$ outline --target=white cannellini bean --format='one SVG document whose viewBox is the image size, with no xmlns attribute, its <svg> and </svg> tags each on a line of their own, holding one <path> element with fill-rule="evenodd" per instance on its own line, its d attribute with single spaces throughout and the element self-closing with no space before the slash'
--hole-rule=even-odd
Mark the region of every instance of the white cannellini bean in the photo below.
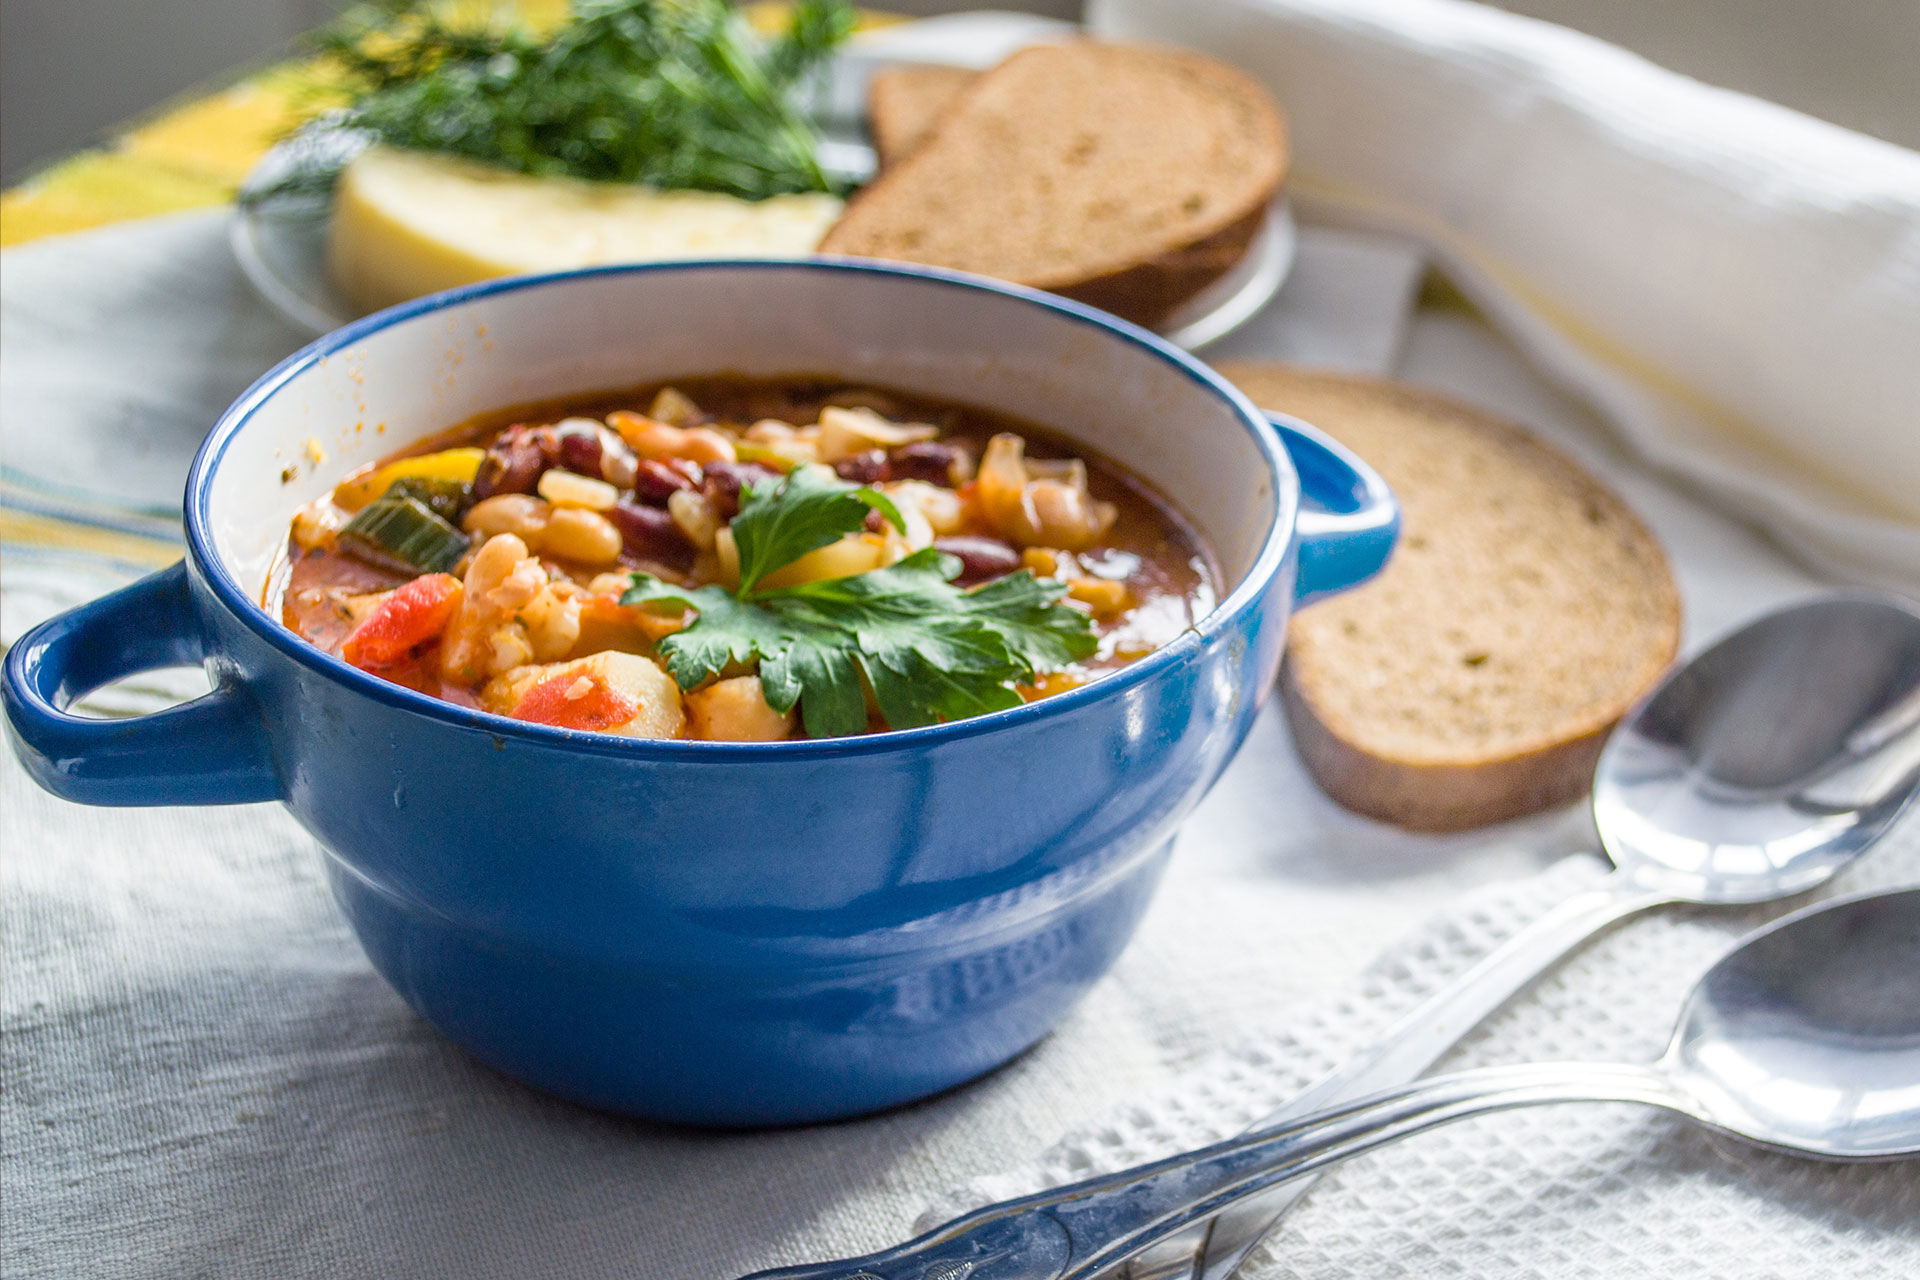
<svg viewBox="0 0 1920 1280">
<path fill-rule="evenodd" d="M 538 539 L 540 549 L 553 556 L 589 565 L 611 564 L 617 560 L 622 548 L 622 540 L 618 530 L 606 517 L 594 511 L 576 507 L 556 507 Z"/>
<path fill-rule="evenodd" d="M 684 535 L 698 550 L 712 550 L 720 524 L 719 516 L 704 496 L 691 490 L 677 490 L 668 497 L 667 510 Z"/>
<path fill-rule="evenodd" d="M 504 534 L 513 534 L 525 540 L 535 540 L 548 521 L 552 508 L 545 500 L 526 494 L 503 494 L 486 498 L 476 503 L 466 514 L 462 522 L 465 531 L 492 537 Z"/>
<path fill-rule="evenodd" d="M 618 501 L 619 491 L 610 483 L 553 467 L 543 473 L 538 482 L 537 488 L 538 494 L 558 508 L 578 508 L 599 512 L 611 510 Z"/>
</svg>

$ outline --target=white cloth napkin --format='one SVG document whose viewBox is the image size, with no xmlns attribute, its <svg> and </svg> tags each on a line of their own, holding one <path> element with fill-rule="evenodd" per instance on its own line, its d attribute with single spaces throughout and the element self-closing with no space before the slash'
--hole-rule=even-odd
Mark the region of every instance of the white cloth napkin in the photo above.
<svg viewBox="0 0 1920 1280">
<path fill-rule="evenodd" d="M 1859 579 L 1920 587 L 1920 155 L 1743 95 L 1707 87 L 1576 32 L 1457 0 L 1089 0 L 1088 23 L 1096 34 L 1188 44 L 1245 67 L 1268 85 L 1288 112 L 1296 155 L 1291 190 L 1308 217 L 1386 226 L 1424 239 L 1440 267 L 1544 372 L 1585 398 L 1646 460 L 1689 479 L 1771 529 L 1807 559 Z"/>
</svg>

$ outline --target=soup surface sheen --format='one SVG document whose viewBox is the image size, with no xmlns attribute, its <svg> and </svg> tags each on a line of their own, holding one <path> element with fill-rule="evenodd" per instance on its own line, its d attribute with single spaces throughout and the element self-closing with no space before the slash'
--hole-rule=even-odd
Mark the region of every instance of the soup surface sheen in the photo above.
<svg viewBox="0 0 1920 1280">
<path fill-rule="evenodd" d="M 352 475 L 293 517 L 287 561 L 272 583 L 285 624 L 313 644 L 383 678 L 440 698 L 526 721 L 633 736 L 759 741 L 877 731 L 961 718 L 1074 688 L 1165 645 L 1212 610 L 1219 586 L 1217 567 L 1186 521 L 1139 479 L 1030 425 L 979 409 L 826 378 L 711 377 L 569 399 L 485 415 Z"/>
</svg>

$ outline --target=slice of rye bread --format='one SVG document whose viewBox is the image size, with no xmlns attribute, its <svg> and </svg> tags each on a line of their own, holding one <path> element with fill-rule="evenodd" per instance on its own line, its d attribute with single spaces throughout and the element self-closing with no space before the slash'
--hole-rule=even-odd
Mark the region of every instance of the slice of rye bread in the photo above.
<svg viewBox="0 0 1920 1280">
<path fill-rule="evenodd" d="M 962 88 L 921 143 L 862 190 L 821 243 L 821 251 L 954 267 L 1056 292 L 1152 326 L 1226 271 L 1245 253 L 1286 170 L 1287 149 L 1281 116 L 1259 86 L 1232 67 L 1195 54 L 1143 46 L 1080 41 L 1024 49 Z"/>
<path fill-rule="evenodd" d="M 1348 809 L 1416 830 L 1463 829 L 1540 810 L 1584 795 L 1608 730 L 1658 682 L 1676 654 L 1681 602 L 1667 563 L 1654 537 L 1613 493 L 1524 430 L 1449 399 L 1394 383 L 1266 365 L 1227 363 L 1221 369 L 1260 406 L 1299 416 L 1342 441 L 1379 469 L 1402 503 L 1402 538 L 1386 570 L 1364 586 L 1303 610 L 1290 622 L 1281 694 L 1299 750 L 1321 787 Z"/>
<path fill-rule="evenodd" d="M 901 64 L 875 72 L 868 84 L 868 126 L 880 166 L 886 168 L 905 158 L 930 132 L 940 116 L 981 73 L 968 69 L 926 64 Z"/>
</svg>

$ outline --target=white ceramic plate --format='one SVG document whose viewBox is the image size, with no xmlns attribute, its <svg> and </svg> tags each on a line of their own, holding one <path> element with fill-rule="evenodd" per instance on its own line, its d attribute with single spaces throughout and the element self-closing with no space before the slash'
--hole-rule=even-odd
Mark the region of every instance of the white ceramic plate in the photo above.
<svg viewBox="0 0 1920 1280">
<path fill-rule="evenodd" d="M 324 196 L 288 197 L 239 207 L 231 227 L 231 244 L 240 268 L 268 303 L 293 323 L 318 336 L 358 317 L 361 312 L 335 290 L 326 273 L 324 256 L 329 204 Z M 1236 267 L 1180 308 L 1159 330 L 1165 337 L 1191 350 L 1220 339 L 1256 314 L 1278 291 L 1292 266 L 1298 234 L 1284 195 L 1276 201 L 1251 246 Z M 895 51 L 880 59 L 854 50 L 835 60 L 825 92 L 812 108 L 825 135 L 820 154 L 824 168 L 855 184 L 870 179 L 877 165 L 855 105 L 864 101 L 864 83 L 875 67 L 895 59 Z M 297 138 L 270 150 L 243 185 L 243 190 L 269 188 L 288 173 L 327 158 L 314 153 L 330 152 L 337 163 L 364 144 L 349 136 L 321 134 Z"/>
<path fill-rule="evenodd" d="M 232 249 L 242 271 L 267 302 L 290 321 L 318 336 L 361 315 L 331 284 L 324 265 L 327 211 L 318 201 L 304 200 L 238 209 L 229 230 Z M 1285 281 L 1295 256 L 1297 229 L 1285 197 L 1276 201 L 1245 255 L 1234 268 L 1184 305 L 1160 329 L 1161 334 L 1183 347 L 1195 350 L 1232 332 L 1267 304 Z"/>
</svg>

